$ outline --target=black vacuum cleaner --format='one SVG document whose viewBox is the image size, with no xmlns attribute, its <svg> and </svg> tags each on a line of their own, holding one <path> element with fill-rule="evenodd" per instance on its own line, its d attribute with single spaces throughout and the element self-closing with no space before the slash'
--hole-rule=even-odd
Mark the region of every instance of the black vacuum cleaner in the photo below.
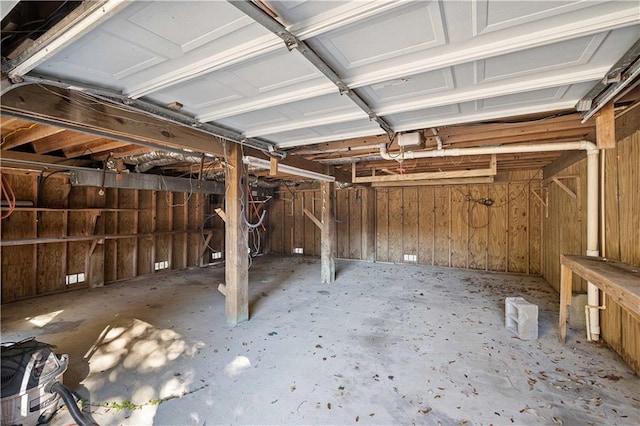
<svg viewBox="0 0 640 426">
<path fill-rule="evenodd" d="M 71 391 L 62 384 L 62 376 L 68 365 L 68 358 L 67 354 L 57 357 L 52 350 L 56 346 L 36 341 L 33 337 L 20 342 L 1 345 L 1 378 L 0 401 L 2 425 L 21 425 L 28 426 L 48 423 L 56 412 L 60 399 L 64 402 L 73 418 L 81 426 L 95 424 L 87 420 L 78 407 Z"/>
</svg>

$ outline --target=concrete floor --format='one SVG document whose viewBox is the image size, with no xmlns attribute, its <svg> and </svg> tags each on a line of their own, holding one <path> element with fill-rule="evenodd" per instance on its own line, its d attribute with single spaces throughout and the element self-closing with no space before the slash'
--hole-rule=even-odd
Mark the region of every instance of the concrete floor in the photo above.
<svg viewBox="0 0 640 426">
<path fill-rule="evenodd" d="M 250 273 L 250 321 L 234 328 L 225 324 L 223 296 L 215 290 L 225 274 L 222 267 L 172 272 L 111 285 L 104 288 L 50 296 L 2 306 L 2 341 L 14 341 L 30 336 L 58 346 L 57 353 L 68 353 L 71 359 L 64 381 L 91 404 L 85 408 L 99 424 L 423 424 L 640 424 L 640 380 L 613 351 L 600 344 L 587 343 L 581 331 L 570 328 L 566 346 L 557 341 L 558 296 L 541 278 L 418 266 L 339 261 L 337 282 L 327 286 L 319 283 L 320 267 L 318 258 L 266 257 L 255 258 Z M 522 342 L 504 327 L 504 297 L 521 296 L 539 306 L 539 340 Z M 54 418 L 52 425 L 66 425 L 73 422 L 64 408 Z"/>
</svg>

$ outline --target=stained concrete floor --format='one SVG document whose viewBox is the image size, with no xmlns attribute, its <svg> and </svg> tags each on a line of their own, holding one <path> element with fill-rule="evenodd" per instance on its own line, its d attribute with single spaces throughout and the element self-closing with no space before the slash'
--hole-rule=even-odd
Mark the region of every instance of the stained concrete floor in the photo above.
<svg viewBox="0 0 640 426">
<path fill-rule="evenodd" d="M 337 282 L 329 285 L 319 283 L 320 265 L 316 258 L 266 256 L 255 259 L 250 272 L 250 321 L 234 328 L 225 324 L 223 296 L 215 290 L 225 274 L 222 266 L 166 273 L 94 289 L 44 297 L 2 306 L 2 342 L 30 337 L 59 346 L 56 352 L 69 354 L 71 361 L 63 380 L 86 400 L 85 410 L 101 425 L 184 424 L 490 424 L 640 424 L 640 379 L 606 345 L 587 343 L 581 331 L 570 328 L 566 346 L 557 342 L 558 295 L 541 278 L 418 266 L 339 261 Z M 539 306 L 539 340 L 522 342 L 504 327 L 504 297 L 521 296 Z M 53 426 L 73 423 L 69 413 L 63 408 L 51 422 Z"/>
</svg>

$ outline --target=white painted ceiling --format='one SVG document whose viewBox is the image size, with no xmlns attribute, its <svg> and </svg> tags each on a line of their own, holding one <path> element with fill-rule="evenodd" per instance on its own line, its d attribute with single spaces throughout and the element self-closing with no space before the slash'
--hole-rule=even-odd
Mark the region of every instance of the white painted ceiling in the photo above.
<svg viewBox="0 0 640 426">
<path fill-rule="evenodd" d="M 264 1 L 285 27 L 308 45 L 397 132 L 555 110 L 573 109 L 578 100 L 605 75 L 611 66 L 640 38 L 640 1 L 506 1 L 488 0 L 466 1 Z M 184 111 L 202 121 L 226 126 L 245 135 L 270 141 L 283 148 L 385 133 L 369 117 L 296 50 L 288 51 L 281 39 L 225 1 L 135 1 L 37 67 L 37 73 L 116 90 L 132 98 L 141 98 L 163 105 L 180 101 Z"/>
</svg>

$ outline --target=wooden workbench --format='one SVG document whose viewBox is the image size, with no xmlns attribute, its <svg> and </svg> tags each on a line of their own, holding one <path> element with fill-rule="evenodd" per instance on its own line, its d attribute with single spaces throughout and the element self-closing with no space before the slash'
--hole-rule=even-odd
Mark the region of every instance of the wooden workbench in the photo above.
<svg viewBox="0 0 640 426">
<path fill-rule="evenodd" d="M 572 273 L 575 273 L 593 284 L 608 295 L 611 299 L 617 303 L 631 315 L 640 321 L 640 268 L 619 261 L 598 257 L 591 257 L 572 255 L 561 255 L 560 310 L 559 315 L 559 340 L 564 343 L 566 338 L 567 308 L 571 303 L 572 289 Z"/>
</svg>

